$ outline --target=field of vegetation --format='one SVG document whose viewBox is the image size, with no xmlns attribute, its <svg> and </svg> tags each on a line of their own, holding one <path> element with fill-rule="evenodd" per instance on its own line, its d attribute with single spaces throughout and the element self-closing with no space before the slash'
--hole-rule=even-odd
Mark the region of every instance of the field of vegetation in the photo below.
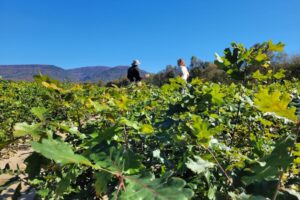
<svg viewBox="0 0 300 200">
<path fill-rule="evenodd" d="M 0 149 L 6 149 L 14 143 L 26 142 L 31 145 L 33 152 L 25 160 L 26 170 L 12 170 L 8 164 L 1 170 L 0 174 L 13 174 L 12 178 L 0 186 L 0 192 L 16 182 L 22 183 L 34 188 L 37 199 L 117 199 L 135 200 L 140 199 L 153 200 L 172 199 L 176 200 L 197 199 L 299 199 L 300 149 L 299 137 L 300 127 L 300 80 L 285 80 L 285 70 L 274 71 L 269 67 L 271 55 L 283 50 L 284 44 L 275 44 L 270 41 L 247 49 L 243 45 L 232 43 L 231 47 L 226 49 L 223 56 L 216 55 L 215 65 L 226 72 L 229 81 L 221 84 L 195 78 L 187 83 L 180 78 L 171 79 L 160 87 L 145 83 L 141 87 L 134 84 L 124 87 L 113 85 L 109 87 L 100 87 L 95 84 L 62 83 L 42 75 L 36 76 L 34 82 L 16 82 L 0 80 Z M 14 199 L 20 194 L 21 186 L 15 190 Z M 254 69 L 253 73 L 246 72 Z"/>
</svg>

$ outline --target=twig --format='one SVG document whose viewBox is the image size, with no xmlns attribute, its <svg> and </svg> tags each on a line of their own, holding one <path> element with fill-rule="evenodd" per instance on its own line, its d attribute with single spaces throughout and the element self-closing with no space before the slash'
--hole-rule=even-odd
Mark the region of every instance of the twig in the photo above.
<svg viewBox="0 0 300 200">
<path fill-rule="evenodd" d="M 128 149 L 128 134 L 126 130 L 126 125 L 123 126 L 124 133 L 125 147 L 125 149 Z"/>
<path fill-rule="evenodd" d="M 276 200 L 276 199 L 278 195 L 279 190 L 281 185 L 281 181 L 283 176 L 283 172 L 282 170 L 279 176 L 279 179 L 277 184 L 275 192 L 273 197 L 272 200 Z"/>
<path fill-rule="evenodd" d="M 226 177 L 231 187 L 233 182 L 232 179 L 233 178 L 230 178 L 226 171 L 224 169 L 219 162 L 212 151 L 208 148 L 203 147 L 212 155 L 212 156 L 216 162 L 217 164 L 217 165 Z"/>
<path fill-rule="evenodd" d="M 78 126 L 78 130 L 81 131 L 82 127 L 80 118 L 78 110 L 76 110 L 76 114 Z"/>
<path fill-rule="evenodd" d="M 115 199 L 116 200 L 118 199 L 119 193 L 122 188 L 126 193 L 126 188 L 124 182 L 124 178 L 122 174 L 121 173 L 118 173 L 114 175 L 119 179 L 119 183 L 116 196 Z"/>
</svg>

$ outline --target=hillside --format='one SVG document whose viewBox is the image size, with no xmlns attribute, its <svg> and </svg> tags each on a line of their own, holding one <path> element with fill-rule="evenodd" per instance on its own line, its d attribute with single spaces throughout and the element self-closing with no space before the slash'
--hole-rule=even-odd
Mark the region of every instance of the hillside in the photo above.
<svg viewBox="0 0 300 200">
<path fill-rule="evenodd" d="M 24 80 L 31 81 L 33 80 L 33 76 L 40 73 L 44 75 L 47 75 L 51 77 L 61 81 L 84 82 L 96 82 L 100 80 L 105 82 L 121 78 L 122 77 L 126 77 L 128 66 L 118 66 L 114 67 L 102 66 L 96 66 L 80 67 L 72 69 L 65 69 L 52 65 L 41 65 L 33 64 L 31 65 L 0 65 L 0 75 L 3 79 L 12 80 Z M 142 71 L 142 75 L 146 73 L 145 71 Z"/>
<path fill-rule="evenodd" d="M 94 82 L 99 80 L 103 80 L 101 74 L 105 71 L 110 69 L 110 67 L 100 66 L 94 66 L 92 67 L 82 67 L 66 70 L 69 80 L 76 82 L 82 82 L 89 81 Z"/>
<path fill-rule="evenodd" d="M 53 65 L 0 65 L 0 75 L 3 79 L 12 80 L 24 80 L 31 81 L 33 80 L 33 76 L 40 73 L 47 75 L 59 80 L 66 80 L 68 77 L 67 73 L 64 69 L 57 67 Z"/>
</svg>

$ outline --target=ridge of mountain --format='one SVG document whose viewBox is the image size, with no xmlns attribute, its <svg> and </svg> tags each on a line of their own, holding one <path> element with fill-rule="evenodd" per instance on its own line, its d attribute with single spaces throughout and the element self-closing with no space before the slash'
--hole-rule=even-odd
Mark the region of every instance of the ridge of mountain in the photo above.
<svg viewBox="0 0 300 200">
<path fill-rule="evenodd" d="M 21 80 L 32 81 L 34 75 L 41 74 L 49 76 L 53 78 L 61 81 L 84 82 L 97 82 L 100 80 L 106 82 L 121 78 L 126 77 L 128 66 L 117 66 L 113 67 L 105 66 L 92 66 L 80 67 L 69 69 L 65 69 L 58 67 L 54 65 L 36 64 L 25 64 L 23 65 L 0 65 L 0 75 L 3 79 L 10 80 Z M 141 70 L 141 74 L 145 74 L 145 71 Z"/>
</svg>

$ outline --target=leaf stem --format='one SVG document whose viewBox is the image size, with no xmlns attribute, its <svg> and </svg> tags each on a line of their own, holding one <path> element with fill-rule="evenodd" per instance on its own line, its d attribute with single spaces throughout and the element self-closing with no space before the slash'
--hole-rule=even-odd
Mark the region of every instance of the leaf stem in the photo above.
<svg viewBox="0 0 300 200">
<path fill-rule="evenodd" d="M 128 148 L 128 134 L 126 130 L 126 125 L 123 126 L 124 133 L 125 147 L 126 151 Z"/>
<path fill-rule="evenodd" d="M 78 110 L 76 110 L 76 114 L 78 126 L 78 130 L 81 131 L 82 127 L 82 126 L 79 114 Z"/>
<path fill-rule="evenodd" d="M 279 190 L 281 185 L 281 181 L 283 176 L 283 172 L 282 170 L 279 176 L 279 179 L 277 184 L 275 192 L 273 197 L 272 200 L 276 200 L 276 199 L 278 195 Z"/>
<path fill-rule="evenodd" d="M 226 177 L 231 187 L 233 182 L 231 177 L 229 177 L 229 176 L 222 166 L 221 165 L 212 151 L 211 149 L 210 151 L 210 149 L 203 146 L 212 156 L 217 164 L 217 165 Z"/>
</svg>

